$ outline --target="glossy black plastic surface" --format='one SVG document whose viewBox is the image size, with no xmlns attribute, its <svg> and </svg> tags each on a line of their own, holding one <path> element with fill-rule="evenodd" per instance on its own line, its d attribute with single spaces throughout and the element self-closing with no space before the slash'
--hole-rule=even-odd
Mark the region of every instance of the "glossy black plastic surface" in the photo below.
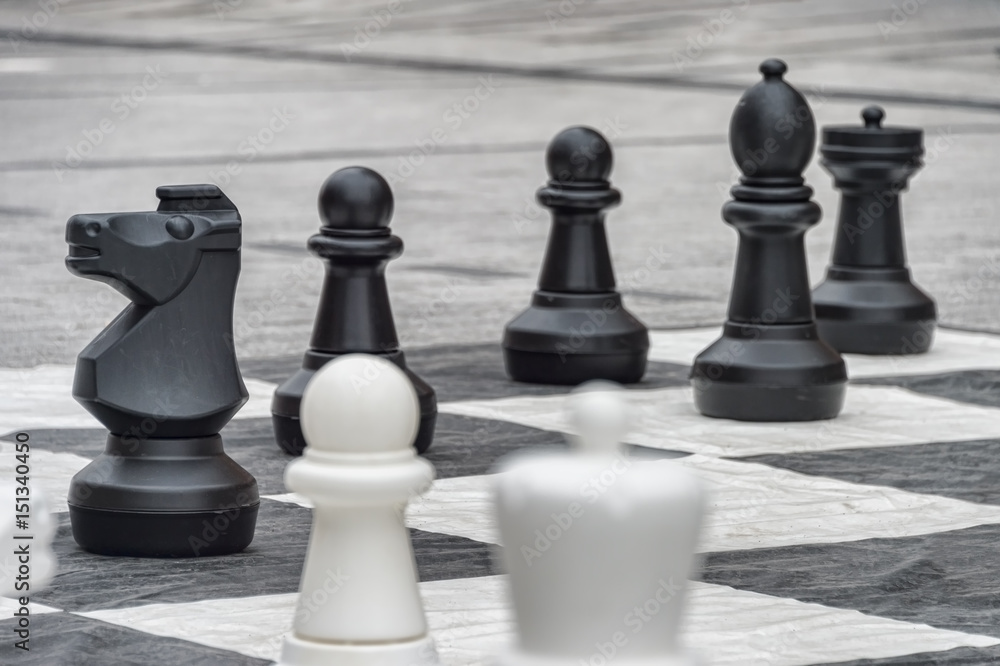
<svg viewBox="0 0 1000 666">
<path fill-rule="evenodd" d="M 326 363 L 343 354 L 364 353 L 383 356 L 403 369 L 412 381 L 420 402 L 421 418 L 415 447 L 421 454 L 431 446 L 437 414 L 436 394 L 431 387 L 406 367 L 405 357 L 400 348 L 388 294 L 385 272 L 388 262 L 403 253 L 403 241 L 388 228 L 395 204 L 389 184 L 377 173 L 364 167 L 348 167 L 335 172 L 323 184 L 319 197 L 319 209 L 323 224 L 320 233 L 309 238 L 308 249 L 326 261 L 326 273 L 309 348 L 304 356 L 302 368 L 279 387 L 274 395 L 271 408 L 276 441 L 283 450 L 293 455 L 301 455 L 305 445 L 299 420 L 300 404 L 305 387 L 315 372 Z"/>
<path fill-rule="evenodd" d="M 67 222 L 68 269 L 76 275 L 110 284 L 133 302 L 79 354 L 72 395 L 110 430 L 107 451 L 73 477 L 68 501 L 74 536 L 83 548 L 102 554 L 181 557 L 238 552 L 252 541 L 259 498 L 255 479 L 226 455 L 218 433 L 248 399 L 233 347 L 233 305 L 240 267 L 241 217 L 233 204 L 214 184 L 158 187 L 159 208 L 150 212 L 75 215 Z M 222 511 L 236 514 L 206 540 L 191 526 Z"/>
<path fill-rule="evenodd" d="M 766 60 L 759 68 L 765 79 L 745 92 L 736 108 L 730 126 L 731 150 L 744 176 L 732 190 L 733 200 L 725 204 L 722 217 L 739 232 L 739 243 L 728 315 L 721 337 L 696 357 L 691 375 L 697 409 L 707 416 L 753 421 L 801 421 L 833 418 L 843 407 L 847 379 L 846 368 L 840 355 L 820 338 L 813 317 L 804 244 L 805 232 L 819 221 L 822 212 L 811 199 L 812 191 L 801 176 L 812 155 L 816 129 L 806 98 L 781 78 L 787 69 L 781 60 Z"/>
<path fill-rule="evenodd" d="M 812 293 L 821 337 L 842 352 L 889 355 L 925 352 L 930 348 L 936 326 L 936 306 L 932 298 L 913 283 L 906 263 L 900 194 L 907 189 L 909 179 L 922 165 L 922 129 L 882 126 L 884 111 L 879 107 L 871 105 L 862 111 L 863 126 L 824 127 L 821 165 L 834 176 L 834 184 L 842 193 L 832 260 L 825 279 Z"/>
</svg>

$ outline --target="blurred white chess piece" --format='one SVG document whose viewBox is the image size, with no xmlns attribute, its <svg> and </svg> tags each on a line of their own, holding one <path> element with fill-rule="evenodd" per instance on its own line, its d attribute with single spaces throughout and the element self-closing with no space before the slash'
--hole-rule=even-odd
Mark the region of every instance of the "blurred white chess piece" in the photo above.
<svg viewBox="0 0 1000 666">
<path fill-rule="evenodd" d="M 513 648 L 498 659 L 500 666 L 570 666 L 608 664 L 619 666 L 689 666 L 698 662 L 677 642 L 686 588 L 706 502 L 700 479 L 670 460 L 631 461 L 619 445 L 629 429 L 629 412 L 623 388 L 607 382 L 591 382 L 577 389 L 568 399 L 570 421 L 575 431 L 573 451 L 514 457 L 497 477 L 496 511 L 517 625 L 517 639 Z"/>
</svg>

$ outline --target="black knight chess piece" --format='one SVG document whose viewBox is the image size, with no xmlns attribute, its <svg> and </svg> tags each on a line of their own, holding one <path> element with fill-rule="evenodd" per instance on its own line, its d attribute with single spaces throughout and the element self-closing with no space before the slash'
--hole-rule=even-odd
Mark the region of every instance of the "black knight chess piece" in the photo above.
<svg viewBox="0 0 1000 666">
<path fill-rule="evenodd" d="M 763 80 L 743 93 L 730 124 L 730 149 L 743 175 L 723 209 L 723 218 L 739 233 L 739 245 L 727 320 L 721 337 L 696 357 L 691 376 L 697 409 L 707 416 L 752 421 L 801 421 L 831 418 L 839 414 L 844 402 L 847 378 L 844 359 L 818 335 L 809 288 L 804 240 L 805 231 L 818 222 L 822 214 L 802 176 L 812 156 L 816 134 L 813 116 L 804 97 L 781 78 L 787 67 L 782 61 L 771 59 L 760 64 Z"/>
<path fill-rule="evenodd" d="M 900 198 L 910 179 L 922 165 L 922 130 L 918 128 L 883 127 L 884 110 L 871 105 L 862 111 L 864 126 L 835 126 L 823 128 L 821 165 L 833 175 L 835 185 L 842 193 L 838 223 L 831 263 L 825 280 L 812 292 L 817 322 L 822 338 L 841 352 L 890 355 L 926 352 L 930 348 L 936 326 L 936 307 L 933 299 L 913 284 L 906 262 Z"/>
<path fill-rule="evenodd" d="M 506 325 L 502 343 L 506 371 L 513 380 L 532 383 L 573 385 L 597 378 L 624 383 L 638 382 L 645 373 L 649 344 L 648 331 L 644 324 L 624 308 L 621 296 L 617 291 L 604 223 L 604 210 L 620 203 L 621 193 L 608 182 L 613 162 L 611 146 L 599 132 L 587 127 L 571 127 L 559 133 L 548 146 L 546 160 L 550 181 L 536 193 L 538 202 L 552 210 L 552 224 L 538 285 L 529 307 Z"/>
<path fill-rule="evenodd" d="M 235 206 L 214 184 L 158 187 L 159 208 L 154 212 L 74 215 L 67 223 L 67 267 L 74 275 L 107 283 L 133 301 L 79 354 L 73 388 L 74 397 L 110 431 L 105 452 L 72 478 L 68 501 L 74 539 L 86 550 L 103 554 L 137 556 L 174 556 L 216 555 L 242 551 L 253 539 L 259 501 L 256 479 L 225 454 L 219 433 L 248 399 L 233 347 L 233 306 L 240 266 L 241 218 Z"/>
<path fill-rule="evenodd" d="M 399 343 L 389 299 L 385 276 L 386 263 L 402 254 L 404 242 L 388 228 L 395 204 L 389 184 L 375 171 L 362 167 L 349 167 L 336 171 L 322 185 L 318 204 L 323 223 L 320 233 L 309 238 L 308 248 L 326 261 L 326 274 L 309 349 L 305 353 L 301 369 L 278 388 L 272 402 L 273 425 L 277 442 L 285 452 L 300 456 L 305 446 L 299 419 L 301 399 L 306 385 L 318 369 L 338 356 L 350 353 L 366 353 L 384 357 L 402 369 L 410 379 L 418 395 L 421 413 L 419 430 L 414 444 L 418 452 L 424 453 L 432 443 L 437 413 L 436 394 L 430 386 L 408 368 Z"/>
</svg>

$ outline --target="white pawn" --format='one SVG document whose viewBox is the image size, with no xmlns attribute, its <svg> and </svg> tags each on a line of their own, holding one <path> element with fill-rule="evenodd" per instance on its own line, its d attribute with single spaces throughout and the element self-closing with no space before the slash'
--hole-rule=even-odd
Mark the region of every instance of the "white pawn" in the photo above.
<svg viewBox="0 0 1000 666">
<path fill-rule="evenodd" d="M 629 415 L 622 388 L 607 382 L 592 382 L 575 391 L 569 398 L 570 419 L 576 432 L 574 451 L 522 457 L 508 464 L 496 483 L 496 512 L 518 631 L 515 645 L 498 659 L 499 666 L 689 666 L 699 662 L 680 647 L 678 638 L 686 587 L 706 502 L 701 483 L 694 475 L 672 461 L 630 461 L 619 445 L 629 429 Z"/>
<path fill-rule="evenodd" d="M 318 371 L 306 387 L 301 404 L 301 424 L 307 446 L 301 459 L 291 462 L 285 473 L 286 487 L 310 499 L 314 506 L 313 524 L 302 579 L 292 634 L 285 638 L 279 666 L 417 666 L 438 663 L 418 590 L 415 560 L 403 516 L 407 500 L 427 488 L 435 476 L 431 463 L 417 457 L 413 445 L 419 423 L 419 404 L 412 383 L 398 367 L 380 357 L 352 353 L 333 360 Z"/>
<path fill-rule="evenodd" d="M 0 497 L 6 498 L 0 505 L 0 588 L 0 595 L 18 600 L 30 598 L 33 594 L 42 590 L 51 582 L 56 570 L 56 558 L 51 547 L 56 531 L 57 520 L 50 511 L 44 493 L 35 486 L 24 486 L 0 482 Z M 17 528 L 17 514 L 27 514 L 26 529 Z M 27 511 L 19 511 L 16 501 Z"/>
</svg>

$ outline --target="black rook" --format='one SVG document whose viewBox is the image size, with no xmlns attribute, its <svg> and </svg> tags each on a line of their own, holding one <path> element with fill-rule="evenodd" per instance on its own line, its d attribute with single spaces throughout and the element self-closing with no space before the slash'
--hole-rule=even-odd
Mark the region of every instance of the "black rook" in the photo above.
<svg viewBox="0 0 1000 666">
<path fill-rule="evenodd" d="M 823 339 L 840 351 L 867 354 L 901 354 L 925 352 L 930 348 L 936 325 L 936 309 L 934 300 L 912 283 L 906 262 L 899 194 L 905 190 L 909 179 L 922 165 L 922 132 L 919 128 L 883 127 L 884 110 L 871 105 L 862 111 L 864 126 L 837 126 L 823 128 L 821 165 L 834 176 L 834 184 L 842 193 L 839 218 L 831 265 L 825 280 L 813 292 L 817 322 Z"/>
</svg>

